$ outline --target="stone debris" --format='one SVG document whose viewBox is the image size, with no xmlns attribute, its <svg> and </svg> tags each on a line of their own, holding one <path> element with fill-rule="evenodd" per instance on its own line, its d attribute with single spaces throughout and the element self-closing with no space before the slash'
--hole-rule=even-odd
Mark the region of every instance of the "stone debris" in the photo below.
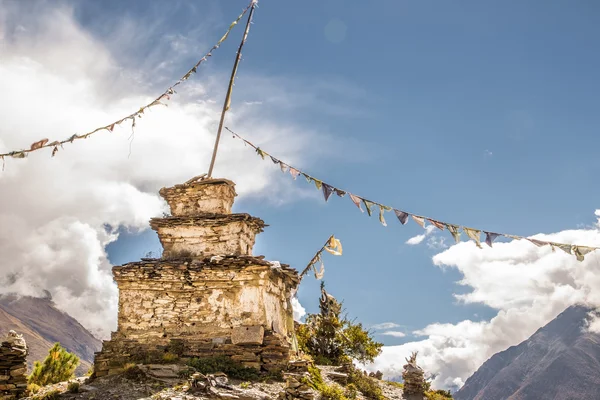
<svg viewBox="0 0 600 400">
<path fill-rule="evenodd" d="M 369 377 L 374 378 L 378 380 L 382 380 L 383 378 L 383 374 L 382 372 L 378 370 L 379 371 L 369 373 Z"/>
<path fill-rule="evenodd" d="M 333 371 L 327 373 L 327 376 L 333 381 L 343 386 L 347 384 L 348 382 L 348 374 L 346 373 L 345 373 Z"/>
<path fill-rule="evenodd" d="M 297 374 L 301 374 L 308 373 L 308 368 L 311 363 L 309 360 L 304 360 L 298 359 L 300 360 L 290 360 L 287 366 L 286 371 L 288 373 Z"/>
<path fill-rule="evenodd" d="M 7 338 L 0 344 L 0 400 L 11 400 L 20 398 L 26 390 L 27 386 L 27 370 L 26 359 L 28 352 L 26 343 L 22 336 L 11 330 L 8 334 Z"/>
<path fill-rule="evenodd" d="M 313 392 L 309 386 L 301 382 L 294 377 L 289 376 L 286 381 L 286 385 L 283 391 L 279 394 L 278 399 L 281 400 L 291 400 L 295 399 L 310 400 L 314 400 L 315 397 Z"/>
<path fill-rule="evenodd" d="M 136 366 L 150 378 L 168 383 L 179 380 L 181 377 L 183 372 L 188 372 L 188 367 L 183 366 L 175 364 L 140 364 Z"/>
<path fill-rule="evenodd" d="M 185 184 L 161 189 L 160 193 L 170 206 L 173 215 L 152 219 L 150 224 L 157 232 L 164 249 L 162 259 L 145 259 L 113 268 L 113 274 L 119 290 L 118 328 L 95 356 L 95 378 L 120 372 L 126 363 L 155 364 L 168 360 L 191 358 L 229 357 L 245 366 L 267 371 L 283 370 L 288 363 L 292 349 L 294 329 L 291 297 L 300 280 L 297 271 L 284 264 L 277 268 L 260 256 L 252 256 L 252 249 L 256 236 L 266 226 L 261 219 L 245 214 L 231 214 L 231 208 L 236 195 L 234 182 L 222 179 L 192 179 Z"/>
<path fill-rule="evenodd" d="M 418 352 L 413 352 L 410 358 L 406 359 L 407 363 L 403 368 L 402 376 L 404 383 L 404 393 L 406 397 L 411 396 L 411 398 L 423 398 L 425 393 L 425 383 L 424 372 L 417 364 L 416 359 Z"/>
</svg>

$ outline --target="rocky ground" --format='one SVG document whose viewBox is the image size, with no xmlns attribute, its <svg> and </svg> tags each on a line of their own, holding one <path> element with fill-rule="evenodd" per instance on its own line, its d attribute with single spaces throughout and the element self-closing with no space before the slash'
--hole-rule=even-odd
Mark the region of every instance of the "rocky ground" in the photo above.
<svg viewBox="0 0 600 400">
<path fill-rule="evenodd" d="M 90 380 L 86 378 L 78 378 L 74 380 L 80 384 L 78 393 L 71 393 L 68 389 L 68 381 L 42 388 L 36 395 L 27 398 L 28 400 L 49 399 L 73 400 L 77 399 L 94 400 L 199 400 L 222 399 L 257 400 L 277 400 L 287 385 L 283 382 L 253 383 L 230 380 L 219 374 L 204 376 L 193 384 L 188 380 L 176 378 L 167 371 L 168 366 L 162 366 L 160 371 L 144 370 L 136 369 L 123 374 L 116 375 Z M 379 382 L 386 397 L 391 400 L 403 400 L 401 389 L 384 381 Z M 331 385 L 339 384 L 340 380 L 333 367 L 319 367 L 325 382 Z M 315 399 L 319 399 L 318 393 L 310 388 L 308 396 L 313 395 Z M 357 400 L 368 400 L 364 396 L 358 395 Z M 55 397 L 48 396 L 52 391 L 56 393 Z"/>
</svg>

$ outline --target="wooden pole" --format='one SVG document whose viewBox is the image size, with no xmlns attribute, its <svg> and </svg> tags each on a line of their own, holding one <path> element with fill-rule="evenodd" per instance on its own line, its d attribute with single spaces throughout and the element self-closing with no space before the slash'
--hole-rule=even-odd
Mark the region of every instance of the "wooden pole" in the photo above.
<svg viewBox="0 0 600 400">
<path fill-rule="evenodd" d="M 214 147 L 211 161 L 208 173 L 207 178 L 211 179 L 214 166 L 219 144 L 221 134 L 224 122 L 225 115 L 230 106 L 231 100 L 231 95 L 238 66 L 241 56 L 242 49 L 247 39 L 253 14 L 256 6 L 257 1 L 253 0 L 246 24 L 245 31 L 237 52 L 232 71 L 221 115 Z"/>
</svg>

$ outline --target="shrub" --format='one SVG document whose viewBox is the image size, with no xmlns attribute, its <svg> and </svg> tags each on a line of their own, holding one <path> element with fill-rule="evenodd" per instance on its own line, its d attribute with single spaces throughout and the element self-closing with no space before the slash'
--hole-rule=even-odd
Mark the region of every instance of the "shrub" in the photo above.
<svg viewBox="0 0 600 400">
<path fill-rule="evenodd" d="M 215 356 L 217 357 L 201 358 L 193 358 L 188 361 L 188 365 L 201 373 L 206 374 L 221 372 L 226 374 L 231 378 L 246 381 L 257 381 L 260 377 L 259 371 L 256 368 L 246 367 L 241 364 L 234 361 L 230 358 L 225 356 Z"/>
<path fill-rule="evenodd" d="M 176 354 L 169 352 L 165 352 L 162 358 L 163 362 L 167 363 L 171 363 L 178 360 L 179 358 L 180 357 Z"/>
<path fill-rule="evenodd" d="M 123 375 L 125 378 L 130 380 L 139 381 L 146 377 L 146 374 L 139 368 L 137 364 L 133 363 L 128 363 L 124 365 L 123 370 Z"/>
<path fill-rule="evenodd" d="M 396 382 L 392 381 L 386 381 L 387 384 L 398 388 L 403 389 L 404 387 L 403 383 Z"/>
<path fill-rule="evenodd" d="M 29 395 L 33 395 L 38 393 L 41 387 L 39 385 L 32 383 L 31 383 L 27 385 L 27 393 L 29 393 Z"/>
<path fill-rule="evenodd" d="M 344 391 L 340 387 L 336 385 L 323 385 L 320 391 L 321 395 L 321 399 L 326 400 L 346 400 L 348 399 L 345 395 Z"/>
<path fill-rule="evenodd" d="M 313 364 L 309 364 L 308 367 L 309 378 L 302 377 L 301 381 L 321 394 L 321 399 L 326 400 L 348 400 L 348 398 L 344 395 L 344 391 L 336 385 L 326 385 L 322 377 L 321 372 L 318 367 L 314 366 Z"/>
<path fill-rule="evenodd" d="M 28 383 L 43 386 L 60 382 L 66 381 L 74 377 L 74 372 L 79 364 L 79 359 L 76 355 L 65 350 L 59 343 L 55 343 L 53 347 L 49 350 L 49 354 L 43 362 L 36 361 L 32 372 L 28 379 Z"/>
<path fill-rule="evenodd" d="M 386 398 L 383 394 L 382 390 L 377 380 L 368 376 L 364 375 L 361 371 L 356 368 L 352 366 L 350 371 L 348 375 L 349 382 L 355 385 L 360 392 L 367 398 L 373 400 L 386 400 Z"/>
<path fill-rule="evenodd" d="M 356 399 L 358 396 L 359 391 L 355 384 L 351 383 L 346 386 L 346 397 L 349 399 Z"/>
<path fill-rule="evenodd" d="M 244 382 L 240 383 L 240 388 L 245 389 L 251 388 L 249 387 L 251 386 L 250 382 Z"/>
<path fill-rule="evenodd" d="M 428 400 L 444 400 L 453 399 L 453 395 L 449 392 L 451 391 L 438 389 L 439 390 L 430 391 L 426 392 L 425 395 Z"/>
<path fill-rule="evenodd" d="M 299 349 L 312 357 L 318 365 L 340 365 L 353 359 L 363 363 L 373 362 L 375 358 L 380 354 L 383 344 L 375 341 L 369 331 L 365 330 L 361 324 L 340 316 L 342 311 L 341 304 L 326 292 L 323 283 L 321 285 L 320 314 L 308 314 L 305 324 L 297 326 L 296 335 L 298 341 Z"/>
<path fill-rule="evenodd" d="M 37 395 L 32 398 L 34 400 L 58 400 L 60 395 L 60 391 L 55 389 L 56 390 L 49 391 L 42 395 Z"/>
<path fill-rule="evenodd" d="M 79 393 L 80 387 L 80 383 L 77 381 L 72 381 L 68 383 L 67 391 L 70 393 Z"/>
</svg>

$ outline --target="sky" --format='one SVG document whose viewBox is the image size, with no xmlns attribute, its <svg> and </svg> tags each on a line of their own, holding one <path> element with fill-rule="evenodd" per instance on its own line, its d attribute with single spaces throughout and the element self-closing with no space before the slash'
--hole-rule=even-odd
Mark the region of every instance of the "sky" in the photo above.
<svg viewBox="0 0 600 400">
<path fill-rule="evenodd" d="M 599 4 L 593 0 L 568 3 L 539 1 L 511 2 L 468 1 L 450 2 L 379 0 L 369 2 L 330 0 L 295 2 L 261 0 L 245 45 L 226 125 L 273 155 L 333 185 L 381 203 L 451 223 L 487 230 L 600 247 L 598 198 L 600 103 Z M 490 356 L 522 341 L 570 305 L 579 302 L 599 303 L 600 254 L 591 253 L 584 262 L 523 241 L 499 244 L 480 250 L 470 241 L 455 245 L 447 231 L 424 230 L 412 221 L 402 227 L 391 213 L 386 213 L 387 227 L 359 211 L 347 197 L 323 201 L 322 194 L 302 179 L 295 180 L 224 133 L 213 176 L 234 179 L 239 196 L 233 210 L 261 217 L 269 226 L 258 237 L 254 252 L 302 270 L 331 233 L 342 240 L 344 255 L 324 257 L 326 290 L 343 302 L 348 314 L 373 330 L 376 339 L 385 343 L 383 353 L 370 368 L 382 370 L 389 379 L 399 376 L 406 356 L 413 350 L 438 387 L 457 389 Z M 0 185 L 0 291 L 34 295 L 50 290 L 57 305 L 101 338 L 116 328 L 117 293 L 109 268 L 160 251 L 160 245 L 147 220 L 168 211 L 157 191 L 207 171 L 231 65 L 242 34 L 242 24 L 164 107 L 153 108 L 132 128 L 126 125 L 65 146 L 52 158 L 49 151 L 37 151 L 24 160 L 6 159 Z M 0 100 L 0 152 L 24 148 L 41 138 L 61 139 L 96 128 L 135 111 L 169 87 L 215 43 L 248 2 L 244 1 L 106 1 L 4 1 L 0 3 Z M 319 283 L 311 276 L 299 288 L 298 301 L 307 312 L 317 312 Z"/>
</svg>

